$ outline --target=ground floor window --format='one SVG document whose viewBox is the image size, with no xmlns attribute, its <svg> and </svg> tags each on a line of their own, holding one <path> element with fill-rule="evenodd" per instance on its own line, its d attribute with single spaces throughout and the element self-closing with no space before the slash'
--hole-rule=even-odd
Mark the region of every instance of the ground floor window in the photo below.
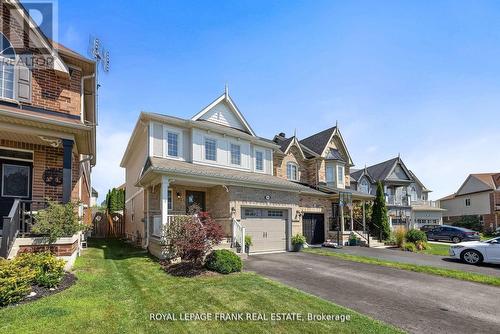
<svg viewBox="0 0 500 334">
<path fill-rule="evenodd" d="M 29 197 L 29 191 L 30 167 L 28 166 L 9 164 L 2 164 L 2 197 Z"/>
</svg>

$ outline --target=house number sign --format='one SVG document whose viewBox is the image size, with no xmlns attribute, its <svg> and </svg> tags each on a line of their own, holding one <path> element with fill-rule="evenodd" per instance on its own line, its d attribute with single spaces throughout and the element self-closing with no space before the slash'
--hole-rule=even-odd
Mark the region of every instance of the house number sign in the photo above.
<svg viewBox="0 0 500 334">
<path fill-rule="evenodd" d="M 270 200 L 271 198 L 271 196 L 269 195 L 265 195 L 265 200 Z"/>
</svg>

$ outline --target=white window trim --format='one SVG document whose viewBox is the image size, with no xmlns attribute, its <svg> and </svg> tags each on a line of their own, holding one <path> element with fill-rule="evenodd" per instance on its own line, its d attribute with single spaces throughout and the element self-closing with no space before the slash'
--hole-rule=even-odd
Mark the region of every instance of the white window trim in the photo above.
<svg viewBox="0 0 500 334">
<path fill-rule="evenodd" d="M 7 97 L 3 97 L 3 92 L 0 91 L 0 100 L 9 102 L 18 103 L 17 96 L 17 83 L 18 83 L 16 74 L 17 74 L 16 68 L 16 64 L 19 60 L 18 56 L 19 55 L 15 54 L 15 60 L 11 60 L 11 59 L 0 55 L 1 61 L 0 59 L 0 63 L 8 63 L 13 66 L 13 79 L 12 77 L 13 85 L 13 97 L 11 98 Z M 3 74 L 2 72 L 2 76 L 3 78 Z M 12 47 L 12 42 L 11 45 Z"/>
<path fill-rule="evenodd" d="M 335 176 L 336 174 L 336 180 L 337 186 L 341 186 L 339 185 L 345 186 L 345 167 L 341 165 L 336 165 L 336 171 Z M 343 169 L 342 170 L 342 178 L 339 177 L 339 168 Z"/>
<path fill-rule="evenodd" d="M 299 168 L 298 164 L 292 161 L 288 161 L 286 165 L 286 169 L 287 179 L 293 181 L 299 181 L 300 177 L 299 172 Z M 291 172 L 290 176 L 289 178 L 288 171 L 288 166 L 295 167 L 296 174 L 295 172 L 295 178 L 293 178 L 292 169 Z"/>
<path fill-rule="evenodd" d="M 264 150 L 258 149 L 254 149 L 254 171 L 258 173 L 262 173 L 265 174 L 265 168 L 266 170 L 265 163 L 266 159 L 265 158 L 265 154 Z M 262 155 L 262 170 L 258 169 L 257 168 L 257 152 L 261 153 Z"/>
<path fill-rule="evenodd" d="M 2 179 L 1 178 L 2 183 L 1 188 L 1 195 L 2 197 L 11 198 L 30 198 L 31 183 L 29 182 L 31 178 L 31 170 L 30 166 L 20 165 L 10 164 L 5 162 L 2 166 L 2 172 L 0 176 Z M 27 167 L 28 169 L 28 182 L 27 195 L 25 196 L 5 195 L 4 192 L 4 185 L 3 181 L 4 175 L 4 170 L 6 165 L 12 166 L 16 166 Z"/>
<path fill-rule="evenodd" d="M 163 156 L 166 158 L 178 160 L 185 160 L 183 157 L 183 138 L 182 131 L 165 126 L 163 126 Z M 178 155 L 174 156 L 168 155 L 168 133 L 176 134 L 177 136 L 177 151 Z"/>
<path fill-rule="evenodd" d="M 242 146 L 240 143 L 236 143 L 231 141 L 228 141 L 228 161 L 229 165 L 239 167 L 243 167 L 243 161 Z M 234 164 L 232 161 L 232 152 L 231 147 L 232 145 L 239 146 L 239 157 L 240 163 L 238 164 Z"/>
<path fill-rule="evenodd" d="M 34 150 L 21 149 L 15 148 L 10 147 L 0 146 L 0 149 L 12 151 L 26 152 L 31 153 L 33 158 L 31 159 L 14 158 L 5 156 L 0 156 L 1 159 L 7 160 L 18 161 L 33 162 L 34 160 Z"/>
<path fill-rule="evenodd" d="M 203 143 L 202 148 L 203 146 L 202 153 L 202 160 L 210 163 L 217 163 L 218 161 L 218 139 L 213 137 L 208 136 L 204 136 L 203 139 Z M 215 160 L 206 159 L 206 142 L 207 140 L 211 140 L 215 141 Z"/>
</svg>

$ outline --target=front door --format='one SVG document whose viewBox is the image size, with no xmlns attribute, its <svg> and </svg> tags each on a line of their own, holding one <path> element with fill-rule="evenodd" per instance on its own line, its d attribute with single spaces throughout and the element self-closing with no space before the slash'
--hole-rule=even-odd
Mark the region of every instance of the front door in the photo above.
<svg viewBox="0 0 500 334">
<path fill-rule="evenodd" d="M 324 215 L 322 214 L 305 213 L 302 220 L 303 222 L 303 234 L 305 237 L 308 244 L 320 244 L 324 242 Z"/>
<path fill-rule="evenodd" d="M 0 231 L 3 223 L 3 217 L 8 215 L 16 198 L 31 200 L 32 188 L 32 162 L 21 161 L 4 159 L 0 159 Z"/>
<path fill-rule="evenodd" d="M 190 207 L 194 204 L 198 205 L 201 209 L 201 211 L 206 211 L 205 198 L 205 194 L 204 192 L 196 191 L 186 191 L 186 213 L 190 214 L 189 213 Z"/>
</svg>

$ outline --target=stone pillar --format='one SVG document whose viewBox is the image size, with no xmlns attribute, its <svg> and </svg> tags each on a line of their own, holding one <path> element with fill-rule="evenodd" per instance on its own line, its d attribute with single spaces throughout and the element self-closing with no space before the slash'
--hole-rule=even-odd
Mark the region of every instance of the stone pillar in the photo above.
<svg viewBox="0 0 500 334">
<path fill-rule="evenodd" d="M 72 156 L 73 144 L 74 144 L 73 140 L 66 139 L 62 139 L 63 147 L 63 191 L 62 202 L 65 204 L 71 202 L 72 174 Z"/>
</svg>

